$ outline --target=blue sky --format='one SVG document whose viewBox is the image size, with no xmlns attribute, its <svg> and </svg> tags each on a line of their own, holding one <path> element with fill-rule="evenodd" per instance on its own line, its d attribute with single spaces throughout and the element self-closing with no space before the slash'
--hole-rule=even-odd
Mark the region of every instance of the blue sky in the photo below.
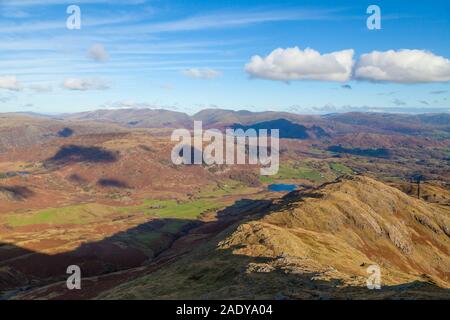
<svg viewBox="0 0 450 320">
<path fill-rule="evenodd" d="M 207 108 L 216 107 L 240 110 L 280 110 L 301 113 L 320 113 L 355 110 L 368 111 L 409 111 L 430 112 L 450 109 L 450 1 L 309 1 L 245 1 L 99 0 L 0 0 L 0 112 L 32 111 L 46 113 L 76 112 L 105 108 L 150 107 L 171 109 L 191 113 Z M 366 27 L 367 7 L 376 3 L 381 9 L 382 30 L 370 30 Z M 78 5 L 81 10 L 81 30 L 66 29 L 68 5 Z M 341 73 L 348 63 L 336 64 L 334 52 L 347 51 L 353 60 L 352 75 Z M 276 48 L 282 50 L 274 65 L 268 57 Z M 313 50 L 311 59 L 303 61 L 306 47 Z M 374 51 L 382 52 L 381 57 L 369 55 L 366 60 L 359 58 Z M 259 55 L 263 64 L 250 63 L 255 55 Z M 329 71 L 341 72 L 338 81 Z M 298 51 L 286 49 L 297 47 Z M 400 54 L 401 49 L 410 50 Z"/>
</svg>

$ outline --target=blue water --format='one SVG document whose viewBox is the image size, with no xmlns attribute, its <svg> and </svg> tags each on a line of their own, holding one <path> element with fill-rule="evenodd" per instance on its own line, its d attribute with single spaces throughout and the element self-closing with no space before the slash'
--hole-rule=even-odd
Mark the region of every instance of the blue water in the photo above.
<svg viewBox="0 0 450 320">
<path fill-rule="evenodd" d="M 297 186 L 298 185 L 292 184 L 272 184 L 268 186 L 268 190 L 271 191 L 275 192 L 292 191 L 296 190 Z"/>
</svg>

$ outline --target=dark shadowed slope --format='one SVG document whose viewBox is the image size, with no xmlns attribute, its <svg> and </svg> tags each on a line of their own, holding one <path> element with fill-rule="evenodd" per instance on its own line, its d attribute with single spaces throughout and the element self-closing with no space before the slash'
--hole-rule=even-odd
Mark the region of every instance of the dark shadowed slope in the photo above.
<svg viewBox="0 0 450 320">
<path fill-rule="evenodd" d="M 253 129 L 257 131 L 263 129 L 268 130 L 279 129 L 279 138 L 294 139 L 307 139 L 312 137 L 317 138 L 329 137 L 329 134 L 319 126 L 313 126 L 309 128 L 299 124 L 297 124 L 285 119 L 277 119 L 275 120 L 256 123 L 249 125 L 234 124 L 232 127 L 234 129 L 241 129 L 245 131 L 249 129 Z"/>
</svg>

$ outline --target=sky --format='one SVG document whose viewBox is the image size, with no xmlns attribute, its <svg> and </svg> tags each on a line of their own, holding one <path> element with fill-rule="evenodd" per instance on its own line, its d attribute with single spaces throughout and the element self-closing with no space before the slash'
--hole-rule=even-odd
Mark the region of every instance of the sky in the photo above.
<svg viewBox="0 0 450 320">
<path fill-rule="evenodd" d="M 450 1 L 354 0 L 315 1 L 309 0 L 288 1 L 244 0 L 237 1 L 163 0 L 0 0 L 0 112 L 68 113 L 102 109 L 137 108 L 162 108 L 191 114 L 206 108 L 219 108 L 256 111 L 275 110 L 299 113 L 324 113 L 354 111 L 411 112 L 450 112 Z M 369 5 L 378 5 L 381 13 L 381 29 L 370 30 L 367 25 Z M 71 4 L 80 8 L 80 29 L 68 28 L 73 11 L 66 12 Z"/>
</svg>

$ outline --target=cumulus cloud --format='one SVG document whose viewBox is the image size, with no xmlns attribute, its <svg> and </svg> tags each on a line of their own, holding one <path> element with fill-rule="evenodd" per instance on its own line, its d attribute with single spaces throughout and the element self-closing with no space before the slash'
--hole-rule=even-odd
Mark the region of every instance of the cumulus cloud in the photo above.
<svg viewBox="0 0 450 320">
<path fill-rule="evenodd" d="M 319 80 L 344 82 L 349 80 L 351 76 L 354 63 L 353 59 L 354 51 L 351 49 L 322 54 L 315 50 L 310 48 L 302 50 L 297 47 L 283 49 L 283 48 L 274 49 L 268 56 L 264 57 L 257 55 L 253 56 L 250 61 L 245 67 L 245 71 L 253 77 L 281 81 L 304 80 Z"/>
<path fill-rule="evenodd" d="M 414 50 L 404 49 L 396 51 L 392 50 L 383 52 L 377 51 L 362 55 L 356 64 L 354 74 L 356 79 L 360 79 L 374 81 L 384 81 L 402 83 L 414 83 L 443 82 L 450 81 L 450 60 L 427 51 L 421 50 Z"/>
<path fill-rule="evenodd" d="M 66 78 L 63 83 L 63 87 L 69 90 L 87 91 L 88 90 L 105 90 L 109 88 L 109 84 L 104 81 L 99 79 L 73 78 Z"/>
<path fill-rule="evenodd" d="M 196 68 L 191 68 L 182 71 L 182 74 L 188 77 L 200 79 L 212 79 L 221 76 L 221 72 L 218 71 L 213 69 L 207 68 L 200 69 Z"/>
<path fill-rule="evenodd" d="M 0 76 L 0 89 L 3 89 L 13 91 L 18 91 L 22 90 L 22 87 L 16 77 L 17 76 Z"/>
<path fill-rule="evenodd" d="M 108 60 L 109 60 L 109 55 L 102 44 L 95 44 L 89 49 L 88 53 L 88 57 L 98 62 L 104 62 Z"/>
</svg>

